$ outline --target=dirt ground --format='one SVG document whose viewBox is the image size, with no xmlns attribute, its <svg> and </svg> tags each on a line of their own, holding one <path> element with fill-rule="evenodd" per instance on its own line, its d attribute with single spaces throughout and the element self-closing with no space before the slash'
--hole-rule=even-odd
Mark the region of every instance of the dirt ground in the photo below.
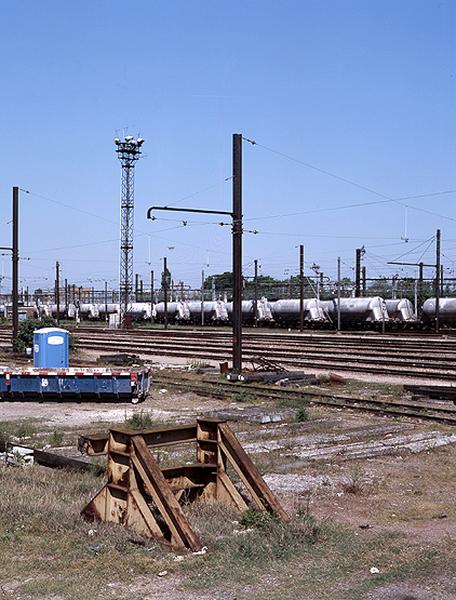
<svg viewBox="0 0 456 600">
<path fill-rule="evenodd" d="M 111 575 L 93 583 L 93 598 L 221 600 L 269 599 L 340 600 L 456 600 L 456 518 L 455 487 L 456 432 L 448 426 L 408 419 L 390 418 L 321 407 L 279 406 L 276 401 L 252 401 L 249 405 L 158 388 L 139 406 L 121 404 L 23 403 L 0 403 L 0 425 L 11 436 L 25 445 L 75 447 L 78 431 L 106 429 L 110 423 L 124 422 L 136 413 L 146 414 L 152 423 L 186 423 L 201 415 L 239 414 L 239 419 L 231 424 L 241 442 L 289 513 L 294 514 L 305 509 L 327 533 L 308 551 L 286 560 L 275 558 L 265 564 L 246 560 L 230 563 L 240 548 L 230 551 L 235 531 L 225 537 L 227 564 L 223 565 L 223 547 L 216 550 L 217 536 L 209 547 L 208 556 L 189 569 L 169 559 L 141 556 L 131 563 L 129 577 L 120 577 L 114 566 Z M 58 572 L 40 577 L 31 569 L 28 579 L 17 562 L 16 547 L 6 522 L 0 528 L 0 543 L 3 550 L 0 565 L 0 589 L 4 598 L 54 600 L 72 600 L 85 594 L 83 583 L 74 583 L 72 590 L 50 584 L 47 578 L 61 576 Z M 177 448 L 160 454 L 163 463 L 175 464 L 186 458 L 185 452 Z M 22 467 L 21 486 L 34 485 L 35 468 Z M 44 561 L 53 561 L 53 541 L 42 552 Z M 258 423 L 258 411 L 277 418 L 267 423 Z M 10 489 L 12 475 L 4 475 L 3 489 Z M 52 488 L 64 473 L 53 472 Z M 102 533 L 97 534 L 97 542 L 108 544 Z M 130 561 L 128 552 L 115 560 Z M 13 467 L 1 467 L 0 471 L 16 472 Z M 82 493 L 79 503 L 90 498 L 87 493 Z M 90 529 L 78 521 L 81 531 Z"/>
</svg>

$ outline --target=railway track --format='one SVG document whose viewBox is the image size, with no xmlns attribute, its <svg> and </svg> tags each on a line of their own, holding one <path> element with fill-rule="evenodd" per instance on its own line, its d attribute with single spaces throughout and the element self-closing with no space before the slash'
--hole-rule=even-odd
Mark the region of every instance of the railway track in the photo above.
<svg viewBox="0 0 456 600">
<path fill-rule="evenodd" d="M 221 381 L 216 382 L 204 380 L 199 383 L 184 377 L 178 379 L 160 375 L 154 378 L 154 382 L 169 387 L 189 391 L 203 395 L 221 397 L 232 397 L 240 392 L 247 392 L 261 398 L 277 400 L 287 400 L 302 401 L 302 405 L 310 404 L 368 412 L 376 414 L 416 418 L 444 423 L 451 425 L 456 425 L 456 407 L 449 404 L 434 402 L 420 402 L 404 399 L 394 400 L 388 400 L 376 398 L 363 398 L 311 389 L 287 389 L 257 384 L 232 383 Z"/>
<path fill-rule="evenodd" d="M 357 334 L 346 334 L 339 336 L 329 333 L 310 333 L 298 334 L 249 332 L 244 334 L 244 361 L 248 362 L 260 357 L 277 361 L 289 368 L 325 370 L 356 373 L 365 373 L 419 379 L 432 379 L 456 382 L 456 340 L 441 338 L 392 338 L 387 335 Z M 72 331 L 80 348 L 99 352 L 114 353 L 121 352 L 139 354 L 144 358 L 162 356 L 172 358 L 185 358 L 189 360 L 214 360 L 222 362 L 230 359 L 232 335 L 228 332 L 216 330 L 177 330 L 137 329 L 129 331 L 108 330 L 97 327 L 83 327 Z M 0 346 L 10 346 L 10 330 L 0 330 Z"/>
</svg>

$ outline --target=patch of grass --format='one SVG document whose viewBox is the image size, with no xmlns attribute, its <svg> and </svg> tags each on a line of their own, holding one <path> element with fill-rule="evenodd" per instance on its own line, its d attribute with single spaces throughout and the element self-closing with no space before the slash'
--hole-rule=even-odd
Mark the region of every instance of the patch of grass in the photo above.
<svg viewBox="0 0 456 600">
<path fill-rule="evenodd" d="M 367 483 L 363 471 L 359 465 L 354 465 L 350 470 L 348 475 L 346 479 L 342 484 L 342 488 L 344 492 L 355 495 L 360 495 L 365 492 Z"/>
<path fill-rule="evenodd" d="M 154 425 L 154 421 L 151 416 L 150 413 L 144 410 L 139 410 L 141 411 L 136 412 L 130 417 L 125 421 L 128 426 L 134 429 L 144 429 L 152 427 Z"/>
<path fill-rule="evenodd" d="M 183 508 L 209 551 L 196 557 L 187 552 L 179 563 L 174 560 L 175 555 L 152 541 L 143 539 L 122 526 L 100 523 L 86 523 L 79 512 L 104 482 L 90 473 L 76 473 L 34 467 L 22 468 L 0 467 L 0 486 L 3 492 L 0 507 L 0 542 L 2 549 L 0 580 L 4 589 L 11 584 L 16 586 L 9 596 L 41 599 L 57 596 L 65 600 L 79 600 L 83 598 L 115 598 L 130 600 L 148 597 L 156 584 L 158 573 L 167 569 L 170 589 L 178 597 L 187 597 L 180 587 L 185 586 L 198 590 L 190 596 L 196 599 L 206 593 L 204 597 L 235 597 L 239 600 L 295 600 L 299 598 L 361 600 L 373 589 L 396 581 L 423 580 L 435 573 L 441 578 L 451 574 L 455 550 L 443 542 L 435 548 L 411 545 L 403 534 L 377 534 L 373 531 L 352 530 L 329 522 L 318 523 L 300 503 L 294 506 L 291 522 L 286 524 L 269 515 L 249 510 L 244 516 L 218 503 L 198 502 Z M 369 572 L 370 566 L 377 566 L 381 573 L 373 577 Z"/>
<path fill-rule="evenodd" d="M 54 430 L 50 436 L 49 437 L 49 444 L 52 446 L 61 446 L 63 442 L 64 436 L 63 432 L 55 430 Z"/>
<path fill-rule="evenodd" d="M 310 416 L 308 411 L 306 408 L 303 408 L 299 409 L 296 415 L 296 421 L 299 423 L 305 422 L 309 420 Z"/>
<path fill-rule="evenodd" d="M 232 395 L 232 400 L 236 402 L 245 403 L 253 403 L 257 400 L 257 396 L 253 393 L 248 391 L 242 390 L 233 394 Z"/>
<path fill-rule="evenodd" d="M 294 396 L 286 397 L 282 398 L 277 401 L 276 406 L 279 408 L 284 408 L 301 409 L 309 406 L 309 398 L 304 395 L 302 396 Z"/>
<path fill-rule="evenodd" d="M 261 511 L 250 507 L 243 514 L 239 522 L 241 526 L 247 529 L 251 528 L 260 529 L 266 529 L 271 526 L 272 521 L 274 520 L 274 516 L 269 513 Z"/>
<path fill-rule="evenodd" d="M 29 439 L 34 437 L 39 433 L 35 423 L 30 420 L 24 420 L 22 421 L 0 422 L 0 441 L 4 442 L 19 441 L 26 440 L 28 445 L 30 443 Z"/>
<path fill-rule="evenodd" d="M 88 523 L 81 517 L 80 512 L 94 494 L 102 487 L 103 480 L 88 473 L 75 473 L 36 467 L 17 468 L 0 467 L 0 486 L 2 490 L 2 501 L 0 505 L 0 543 L 2 547 L 2 559 L 0 563 L 0 582 L 17 582 L 19 587 L 11 597 L 26 597 L 39 598 L 58 596 L 67 600 L 79 600 L 83 598 L 107 598 L 108 583 L 126 581 L 161 567 L 161 561 L 167 559 L 167 554 L 123 527 L 102 523 Z M 135 594 L 121 593 L 118 598 L 133 598 Z"/>
</svg>

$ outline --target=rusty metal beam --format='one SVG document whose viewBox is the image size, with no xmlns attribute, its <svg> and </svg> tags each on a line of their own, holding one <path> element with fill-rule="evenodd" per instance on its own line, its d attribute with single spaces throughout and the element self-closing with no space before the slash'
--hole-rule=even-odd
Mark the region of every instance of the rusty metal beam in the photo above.
<svg viewBox="0 0 456 600">
<path fill-rule="evenodd" d="M 196 425 L 184 425 L 182 426 L 157 428 L 138 431 L 143 437 L 147 445 L 153 447 L 162 446 L 166 446 L 196 441 Z M 80 435 L 78 441 L 78 448 L 81 453 L 92 455 L 99 455 L 106 454 L 108 450 L 108 432 L 102 432 L 100 433 L 92 433 Z M 111 431 L 130 436 L 136 433 L 130 429 L 120 427 L 111 429 Z"/>
</svg>

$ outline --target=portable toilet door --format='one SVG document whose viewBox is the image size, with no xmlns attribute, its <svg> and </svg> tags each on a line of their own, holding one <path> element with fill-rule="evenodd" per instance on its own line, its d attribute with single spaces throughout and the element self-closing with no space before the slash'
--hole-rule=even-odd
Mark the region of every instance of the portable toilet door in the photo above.
<svg viewBox="0 0 456 600">
<path fill-rule="evenodd" d="M 68 368 L 69 364 L 69 332 L 63 329 L 54 327 L 49 327 L 36 330 L 33 335 L 33 345 L 34 367 L 39 368 Z"/>
</svg>

